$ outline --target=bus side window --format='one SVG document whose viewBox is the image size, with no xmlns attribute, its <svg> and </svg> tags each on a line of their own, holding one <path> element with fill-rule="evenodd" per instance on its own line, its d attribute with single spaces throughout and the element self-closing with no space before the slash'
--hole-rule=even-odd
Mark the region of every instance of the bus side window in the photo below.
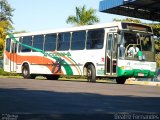
<svg viewBox="0 0 160 120">
<path fill-rule="evenodd" d="M 23 37 L 23 41 L 22 44 L 30 46 L 32 46 L 32 36 L 25 36 L 27 37 Z M 31 52 L 31 49 L 25 46 L 22 46 L 22 50 L 20 51 L 25 52 Z"/>
<path fill-rule="evenodd" d="M 7 38 L 6 41 L 6 51 L 9 52 L 10 52 L 11 39 L 9 38 Z"/>
<path fill-rule="evenodd" d="M 56 44 L 57 34 L 47 34 L 45 37 L 44 50 L 45 51 L 54 51 L 56 48 Z"/>
<path fill-rule="evenodd" d="M 116 34 L 114 34 L 114 45 L 113 48 L 115 52 L 117 49 L 118 39 L 118 35 Z"/>
<path fill-rule="evenodd" d="M 102 49 L 103 48 L 104 40 L 104 29 L 98 29 L 96 30 L 89 30 L 87 34 L 87 44 L 86 49 Z"/>
<path fill-rule="evenodd" d="M 59 32 L 58 37 L 57 50 L 61 51 L 64 50 L 69 50 L 70 46 L 70 36 L 71 36 L 69 32 L 67 33 L 60 33 Z"/>
<path fill-rule="evenodd" d="M 20 45 L 22 44 L 18 44 L 18 52 L 21 52 L 22 50 L 22 45 Z M 21 43 L 23 42 L 23 38 L 21 37 L 20 36 L 19 41 Z"/>
<path fill-rule="evenodd" d="M 108 50 L 111 50 L 112 46 L 112 38 L 113 40 L 112 36 L 113 38 L 112 34 L 109 34 L 108 39 Z"/>
<path fill-rule="evenodd" d="M 116 55 L 117 51 L 116 53 L 117 49 L 118 40 L 118 36 L 115 32 L 114 34 L 114 39 L 113 43 L 114 41 L 113 46 L 113 58 L 116 58 L 117 53 Z"/>
<path fill-rule="evenodd" d="M 83 50 L 85 47 L 86 35 L 86 31 L 75 31 L 77 32 L 73 32 L 72 35 L 71 48 L 71 50 Z"/>
<path fill-rule="evenodd" d="M 16 53 L 17 51 L 17 43 L 12 43 L 11 49 L 11 53 Z"/>
<path fill-rule="evenodd" d="M 33 47 L 36 48 L 43 50 L 43 45 L 44 39 L 44 35 L 37 35 L 33 37 Z"/>
</svg>

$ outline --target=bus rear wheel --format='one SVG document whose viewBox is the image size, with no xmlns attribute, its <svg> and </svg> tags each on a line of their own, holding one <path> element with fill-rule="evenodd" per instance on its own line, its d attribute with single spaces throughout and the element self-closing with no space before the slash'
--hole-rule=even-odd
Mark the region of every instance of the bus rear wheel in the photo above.
<svg viewBox="0 0 160 120">
<path fill-rule="evenodd" d="M 128 77 L 117 77 L 116 80 L 117 84 L 125 84 L 125 82 L 127 78 Z"/>
<path fill-rule="evenodd" d="M 36 75 L 32 75 L 30 74 L 29 65 L 28 64 L 24 64 L 22 70 L 22 74 L 24 78 L 29 79 L 35 79 L 36 77 Z"/>
<path fill-rule="evenodd" d="M 96 82 L 96 72 L 95 68 L 93 64 L 91 64 L 87 66 L 87 80 L 90 82 Z"/>
</svg>

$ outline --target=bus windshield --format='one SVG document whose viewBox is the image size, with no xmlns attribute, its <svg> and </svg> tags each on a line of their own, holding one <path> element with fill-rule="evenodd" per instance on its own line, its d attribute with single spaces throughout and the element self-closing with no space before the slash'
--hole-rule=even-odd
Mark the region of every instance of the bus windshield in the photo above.
<svg viewBox="0 0 160 120">
<path fill-rule="evenodd" d="M 122 45 L 120 45 L 124 47 L 124 48 L 123 52 L 121 56 L 123 56 L 123 60 L 124 58 L 127 59 L 132 59 L 136 60 L 137 59 L 138 61 L 138 52 L 140 51 L 144 53 L 144 55 L 147 53 L 147 55 L 150 55 L 148 56 L 144 56 L 145 57 L 145 60 L 154 60 L 152 59 L 153 55 L 153 51 L 154 52 L 152 48 L 153 48 L 152 39 L 152 35 L 148 33 L 141 33 L 135 32 L 131 31 L 133 32 L 123 32 L 122 35 L 122 43 L 121 41 Z"/>
</svg>

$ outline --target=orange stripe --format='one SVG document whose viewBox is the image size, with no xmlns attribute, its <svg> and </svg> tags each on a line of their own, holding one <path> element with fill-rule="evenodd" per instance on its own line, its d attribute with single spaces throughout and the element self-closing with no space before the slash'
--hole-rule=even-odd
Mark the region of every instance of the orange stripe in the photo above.
<svg viewBox="0 0 160 120">
<path fill-rule="evenodd" d="M 10 53 L 6 51 L 5 52 L 5 53 L 8 59 L 12 61 L 13 62 L 17 62 L 15 63 L 17 64 L 21 64 L 25 61 L 27 61 L 31 64 L 36 64 L 43 65 L 47 67 L 48 67 L 49 70 L 52 71 L 52 65 L 55 63 L 53 61 L 47 58 L 39 56 L 22 56 L 18 55 L 15 53 Z M 16 58 L 16 61 L 15 60 L 15 58 L 11 57 L 11 55 L 16 56 L 17 60 Z M 63 74 L 64 74 L 62 70 L 61 71 L 60 73 Z M 59 73 L 55 73 L 58 74 L 59 74 Z M 47 65 L 44 65 L 45 64 Z"/>
</svg>

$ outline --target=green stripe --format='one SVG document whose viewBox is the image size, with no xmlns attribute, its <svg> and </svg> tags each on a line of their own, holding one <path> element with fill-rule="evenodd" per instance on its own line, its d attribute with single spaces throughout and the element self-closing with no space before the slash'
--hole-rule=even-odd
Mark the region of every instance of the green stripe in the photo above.
<svg viewBox="0 0 160 120">
<path fill-rule="evenodd" d="M 71 68 L 67 62 L 65 61 L 63 61 L 61 65 L 63 66 L 65 70 L 67 75 L 73 75 L 73 72 Z M 56 57 L 52 57 L 53 59 L 58 60 L 60 58 Z"/>
<path fill-rule="evenodd" d="M 45 54 L 45 52 L 43 50 L 36 48 L 33 47 L 25 44 L 23 44 L 17 40 L 16 39 L 13 34 L 9 33 L 9 37 L 15 42 L 27 48 L 29 48 L 36 51 L 37 52 L 42 52 L 40 53 Z"/>
<path fill-rule="evenodd" d="M 23 44 L 17 40 L 16 39 L 13 34 L 9 33 L 9 37 L 15 42 L 27 48 L 29 48 L 37 52 L 39 52 L 43 54 L 45 56 L 47 56 L 53 59 L 57 60 L 58 58 L 59 57 L 52 56 L 44 51 L 40 49 L 34 47 L 24 44 Z M 68 63 L 64 60 L 62 63 L 62 67 L 63 66 L 65 70 L 67 75 L 73 75 L 73 72 L 71 68 Z"/>
<path fill-rule="evenodd" d="M 70 57 L 69 57 L 76 65 L 77 66 L 79 70 L 81 75 L 82 75 L 82 72 L 80 68 L 76 62 Z"/>
<path fill-rule="evenodd" d="M 118 77 L 122 76 L 131 77 L 139 77 L 139 74 L 143 74 L 144 76 L 141 77 L 154 77 L 155 74 L 156 73 L 149 70 L 143 70 L 137 69 L 129 70 L 125 70 L 119 67 L 118 68 L 118 74 L 117 72 Z"/>
</svg>

